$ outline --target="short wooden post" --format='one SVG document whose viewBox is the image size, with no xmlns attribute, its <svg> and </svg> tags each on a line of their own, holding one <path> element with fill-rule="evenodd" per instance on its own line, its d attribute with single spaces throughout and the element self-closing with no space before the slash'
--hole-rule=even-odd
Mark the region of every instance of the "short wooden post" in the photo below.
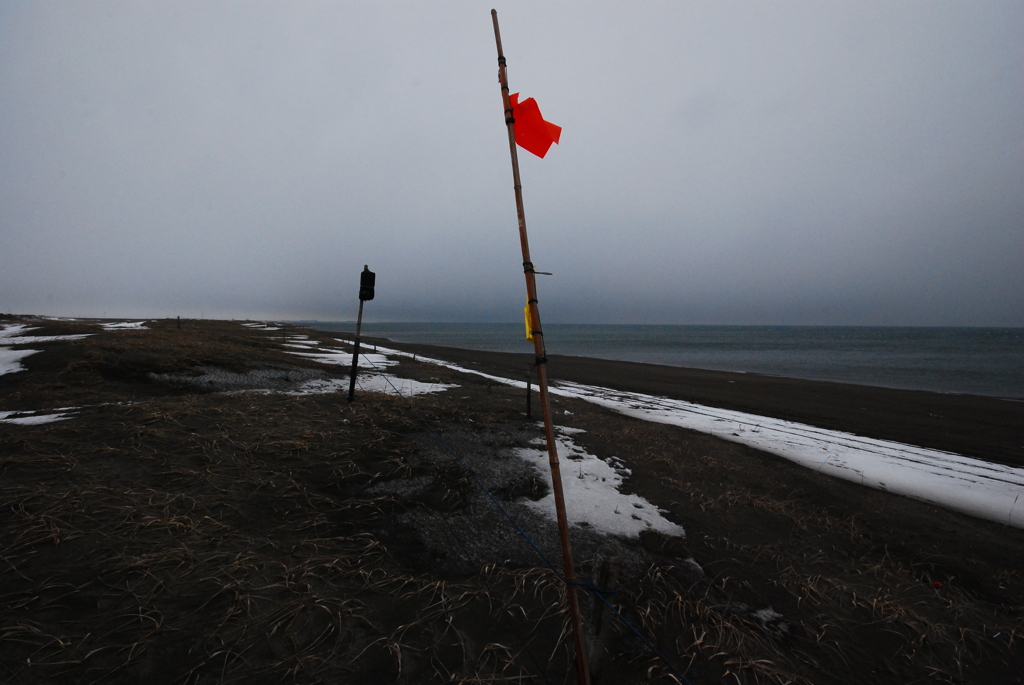
<svg viewBox="0 0 1024 685">
<path fill-rule="evenodd" d="M 597 594 L 592 592 L 591 601 L 591 610 L 588 623 L 588 652 L 590 659 L 590 675 L 598 675 L 600 662 L 611 636 L 612 612 L 608 605 Z M 621 567 L 621 558 L 617 550 L 607 545 L 603 545 L 598 549 L 594 565 L 592 583 L 602 593 L 610 593 L 617 589 L 619 572 Z"/>
</svg>

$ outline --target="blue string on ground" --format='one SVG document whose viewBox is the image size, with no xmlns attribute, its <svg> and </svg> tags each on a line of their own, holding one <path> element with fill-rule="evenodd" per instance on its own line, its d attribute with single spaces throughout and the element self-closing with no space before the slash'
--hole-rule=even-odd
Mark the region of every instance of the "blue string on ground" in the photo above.
<svg viewBox="0 0 1024 685">
<path fill-rule="evenodd" d="M 635 627 L 605 597 L 614 595 L 617 591 L 605 591 L 594 585 L 592 581 L 571 581 L 566 578 L 491 492 L 487 488 L 470 468 L 462 461 L 454 450 L 423 416 L 370 358 L 363 353 L 364 358 L 381 376 L 385 381 L 406 404 L 452 457 L 466 472 L 477 486 L 491 501 L 533 549 L 548 568 L 564 583 L 588 590 L 611 610 L 621 623 L 640 639 L 645 646 L 656 656 L 680 679 L 687 685 L 693 685 L 679 669 L 666 657 L 662 654 L 652 642 Z"/>
</svg>

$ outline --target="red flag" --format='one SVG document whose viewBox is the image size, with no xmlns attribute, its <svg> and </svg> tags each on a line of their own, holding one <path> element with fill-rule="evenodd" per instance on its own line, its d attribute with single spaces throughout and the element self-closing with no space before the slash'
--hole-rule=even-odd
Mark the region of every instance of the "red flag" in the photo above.
<svg viewBox="0 0 1024 685">
<path fill-rule="evenodd" d="M 544 120 L 541 114 L 539 107 L 534 98 L 529 98 L 520 103 L 518 93 L 510 95 L 510 103 L 512 107 L 512 115 L 515 121 L 514 125 L 516 144 L 541 158 L 545 156 L 552 143 L 559 143 L 561 127 Z"/>
</svg>

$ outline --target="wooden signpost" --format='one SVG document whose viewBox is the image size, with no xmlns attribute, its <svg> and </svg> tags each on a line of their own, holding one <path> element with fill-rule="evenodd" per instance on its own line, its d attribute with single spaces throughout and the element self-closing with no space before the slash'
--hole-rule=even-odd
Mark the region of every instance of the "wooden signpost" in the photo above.
<svg viewBox="0 0 1024 685">
<path fill-rule="evenodd" d="M 350 384 L 347 400 L 352 403 L 354 397 L 354 393 L 358 367 L 358 361 L 360 346 L 361 324 L 364 302 L 374 298 L 375 278 L 375 273 L 368 270 L 368 265 L 364 265 L 364 269 L 361 273 L 359 296 L 359 306 L 356 331 L 353 349 Z"/>
</svg>

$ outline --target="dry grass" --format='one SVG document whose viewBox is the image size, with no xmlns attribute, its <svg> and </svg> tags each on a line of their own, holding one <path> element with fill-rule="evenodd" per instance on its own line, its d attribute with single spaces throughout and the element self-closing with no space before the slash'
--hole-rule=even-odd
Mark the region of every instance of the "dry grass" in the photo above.
<svg viewBox="0 0 1024 685">
<path fill-rule="evenodd" d="M 422 454 L 423 426 L 401 399 L 366 394 L 353 406 L 336 396 L 185 394 L 145 382 L 148 372 L 182 372 L 201 364 L 244 370 L 251 364 L 294 364 L 273 341 L 225 324 L 202 334 L 166 327 L 89 339 L 36 386 L 24 384 L 8 392 L 5 401 L 25 406 L 52 396 L 57 378 L 68 388 L 61 405 L 89 399 L 76 420 L 0 433 L 0 681 L 15 683 L 153 682 L 173 684 L 253 682 L 470 683 L 561 683 L 571 681 L 572 645 L 560 578 L 544 567 L 503 565 L 497 556 L 470 573 L 439 572 L 403 513 L 428 508 L 455 539 L 477 493 L 467 473 L 454 462 Z M 1020 672 L 1024 611 L 1017 602 L 1000 604 L 941 572 L 932 560 L 887 550 L 869 521 L 810 501 L 785 483 L 770 482 L 718 443 L 681 437 L 678 430 L 620 419 L 568 402 L 600 449 L 630 457 L 636 486 L 687 525 L 689 542 L 645 536 L 641 543 L 621 543 L 635 564 L 612 602 L 694 683 L 994 682 Z M 445 434 L 470 431 L 495 452 L 519 445 L 514 438 L 488 428 L 509 421 L 511 391 L 463 378 L 458 392 L 418 398 L 414 406 Z M 623 627 L 609 648 L 601 683 L 682 682 Z M 378 486 L 418 479 L 430 483 L 425 497 L 413 503 Z M 1022 576 L 1016 567 L 1000 569 L 992 587 L 1018 598 Z M 537 480 L 525 476 L 498 493 L 508 498 L 540 495 Z M 412 365 L 407 372 L 447 382 L 456 380 L 448 371 Z M 692 555 L 704 566 L 706 576 L 685 560 Z M 770 605 L 784 616 L 757 613 Z"/>
</svg>

